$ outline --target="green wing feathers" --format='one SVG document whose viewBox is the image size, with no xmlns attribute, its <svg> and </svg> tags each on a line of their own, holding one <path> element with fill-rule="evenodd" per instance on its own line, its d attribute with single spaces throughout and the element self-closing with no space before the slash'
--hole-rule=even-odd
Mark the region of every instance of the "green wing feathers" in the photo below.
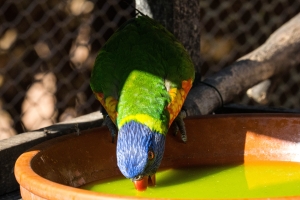
<svg viewBox="0 0 300 200">
<path fill-rule="evenodd" d="M 114 104 L 109 107 L 114 110 L 107 113 L 111 116 L 113 111 L 115 115 L 115 123 L 120 127 L 129 120 L 137 120 L 160 132 L 166 132 L 170 121 L 170 109 L 166 109 L 176 98 L 170 94 L 171 90 L 174 92 L 173 88 L 180 90 L 187 80 L 191 82 L 194 80 L 194 67 L 190 57 L 180 42 L 160 24 L 146 16 L 139 16 L 141 17 L 129 20 L 118 29 L 111 37 L 103 47 L 97 56 L 91 77 L 90 84 L 93 91 L 102 104 L 106 104 L 107 97 Z"/>
</svg>

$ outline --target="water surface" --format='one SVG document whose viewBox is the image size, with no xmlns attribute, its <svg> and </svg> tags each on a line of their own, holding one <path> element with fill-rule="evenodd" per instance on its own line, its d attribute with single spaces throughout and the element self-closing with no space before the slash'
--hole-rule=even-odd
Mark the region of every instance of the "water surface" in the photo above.
<svg viewBox="0 0 300 200">
<path fill-rule="evenodd" d="M 146 191 L 140 192 L 135 189 L 133 183 L 129 180 L 123 177 L 115 177 L 94 182 L 84 186 L 81 188 L 93 191 L 112 194 L 130 196 L 157 198 L 222 198 L 254 198 L 292 196 L 300 196 L 300 163 L 292 162 L 260 162 L 256 163 L 251 163 L 240 165 L 212 166 L 206 166 L 194 168 L 185 168 L 161 170 L 156 174 L 157 185 L 154 187 L 149 187 Z"/>
</svg>

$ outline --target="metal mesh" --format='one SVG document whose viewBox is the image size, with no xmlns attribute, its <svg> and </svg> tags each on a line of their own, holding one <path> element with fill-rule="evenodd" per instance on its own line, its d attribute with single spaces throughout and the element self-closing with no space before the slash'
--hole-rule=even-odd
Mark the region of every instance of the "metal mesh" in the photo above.
<svg viewBox="0 0 300 200">
<path fill-rule="evenodd" d="M 214 0 L 210 1 L 201 1 L 201 22 L 202 28 L 201 37 L 201 53 L 204 59 L 202 67 L 202 73 L 204 77 L 212 74 L 227 66 L 237 59 L 255 49 L 265 42 L 268 37 L 277 29 L 295 15 L 300 12 L 300 1 L 296 0 L 270 0 L 264 1 L 260 0 L 244 1 L 229 1 Z M 266 98 L 258 102 L 270 106 L 288 108 L 300 108 L 300 74 L 300 66 L 289 69 L 287 65 L 287 73 L 279 77 L 275 77 L 271 79 L 271 85 L 268 91 Z M 258 104 L 250 99 L 244 94 L 235 99 L 235 103 L 248 104 Z"/>
<path fill-rule="evenodd" d="M 133 16 L 135 10 L 127 5 L 116 0 L 102 1 L 92 0 L 70 0 L 66 1 L 54 0 L 41 0 L 37 1 L 19 0 L 5 0 L 0 2 L 0 85 L 1 108 L 0 125 L 0 136 L 5 137 L 12 134 L 26 130 L 32 130 L 97 110 L 99 106 L 89 88 L 89 79 L 92 66 L 98 51 L 105 42 L 120 25 Z"/>
<path fill-rule="evenodd" d="M 100 1 L 94 0 L 69 0 L 65 1 L 55 0 L 2 0 L 0 4 L 0 99 L 1 103 L 0 118 L 0 139 L 18 132 L 35 129 L 97 110 L 99 106 L 89 87 L 89 76 L 97 52 L 114 31 L 124 22 L 133 16 L 134 12 L 132 8 L 117 0 Z M 220 1 L 200 1 L 201 11 L 202 33 L 202 54 L 204 60 L 202 74 L 207 76 L 218 71 L 246 53 L 254 49 L 264 42 L 271 33 L 300 11 L 300 2 L 296 0 L 283 0 L 263 1 L 259 0 L 247 1 Z M 269 105 L 280 106 L 285 106 L 290 108 L 299 107 L 299 68 L 291 70 L 281 82 L 277 81 L 270 98 Z M 243 96 L 235 100 L 247 104 L 253 103 L 247 97 Z"/>
</svg>

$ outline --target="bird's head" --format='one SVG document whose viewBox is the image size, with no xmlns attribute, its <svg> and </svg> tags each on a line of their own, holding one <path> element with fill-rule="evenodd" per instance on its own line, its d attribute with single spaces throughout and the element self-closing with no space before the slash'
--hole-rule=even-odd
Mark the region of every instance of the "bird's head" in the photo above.
<svg viewBox="0 0 300 200">
<path fill-rule="evenodd" d="M 150 130 L 147 126 L 135 121 L 130 121 L 122 126 L 119 130 L 118 136 L 117 147 L 117 163 L 120 170 L 124 176 L 132 180 L 137 190 L 144 190 L 147 188 L 148 184 L 154 186 L 155 184 L 155 174 L 161 162 L 163 156 L 165 143 L 165 137 L 163 134 Z"/>
</svg>

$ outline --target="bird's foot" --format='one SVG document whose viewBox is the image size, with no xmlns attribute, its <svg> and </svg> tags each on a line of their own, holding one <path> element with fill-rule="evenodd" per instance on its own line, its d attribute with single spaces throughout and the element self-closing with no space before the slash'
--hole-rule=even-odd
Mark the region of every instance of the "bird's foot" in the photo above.
<svg viewBox="0 0 300 200">
<path fill-rule="evenodd" d="M 81 132 L 79 126 L 77 122 L 74 126 L 75 126 L 75 130 L 77 135 L 80 135 Z"/>
<path fill-rule="evenodd" d="M 118 131 L 116 126 L 108 115 L 103 116 L 105 117 L 104 120 L 103 124 L 107 126 L 109 130 L 110 134 L 111 132 L 112 139 L 112 143 L 114 143 L 116 136 Z"/>
<path fill-rule="evenodd" d="M 185 125 L 183 120 L 185 117 L 186 116 L 184 111 L 181 111 L 175 119 L 174 122 L 175 122 L 174 125 L 175 125 L 174 128 L 175 129 L 174 132 L 175 136 L 179 130 L 181 134 L 181 138 L 184 143 L 188 142 L 187 141 L 187 137 Z"/>
</svg>

